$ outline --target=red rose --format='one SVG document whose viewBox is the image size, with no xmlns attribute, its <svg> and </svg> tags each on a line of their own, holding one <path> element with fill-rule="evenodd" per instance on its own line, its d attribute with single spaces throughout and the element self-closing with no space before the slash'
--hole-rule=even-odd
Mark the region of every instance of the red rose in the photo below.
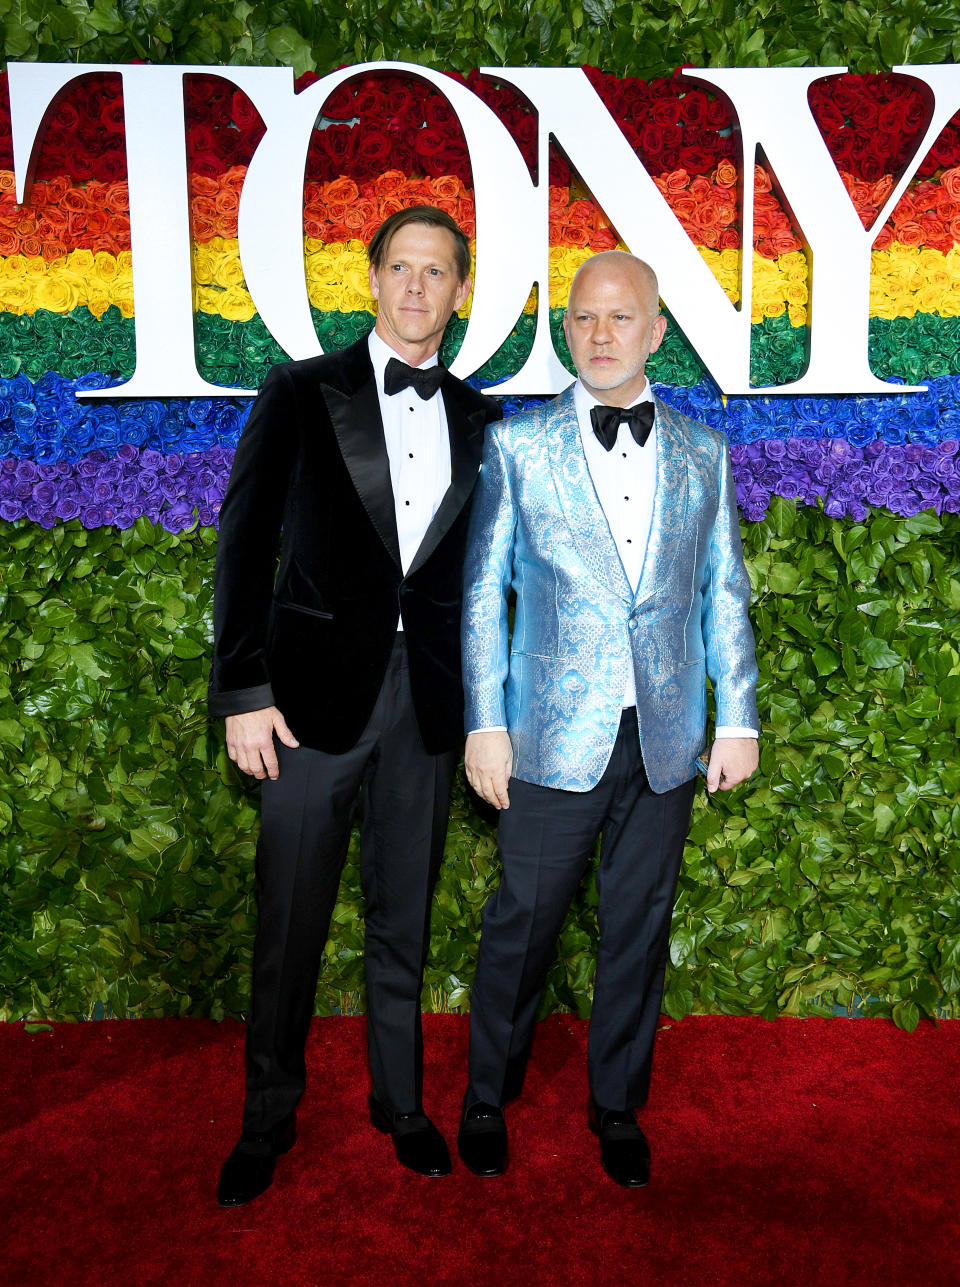
<svg viewBox="0 0 960 1287">
<path fill-rule="evenodd" d="M 681 118 L 681 102 L 675 98 L 662 99 L 655 99 L 651 106 L 650 114 L 653 121 L 658 124 L 676 124 Z"/>
<path fill-rule="evenodd" d="M 729 107 L 725 99 L 721 97 L 715 97 L 708 102 L 705 124 L 715 130 L 731 127 L 731 117 Z"/>
<path fill-rule="evenodd" d="M 103 182 L 108 184 L 127 179 L 127 167 L 125 151 L 106 151 L 100 158 L 97 168 L 98 175 Z"/>
<path fill-rule="evenodd" d="M 681 165 L 691 173 L 704 174 L 713 168 L 715 160 L 714 154 L 706 148 L 700 147 L 684 147 L 680 149 Z"/>
<path fill-rule="evenodd" d="M 701 125 L 706 118 L 708 100 L 704 90 L 696 89 L 686 93 L 681 100 L 680 108 L 682 118 L 687 124 Z"/>
<path fill-rule="evenodd" d="M 365 129 L 362 123 L 359 129 L 359 140 L 357 150 L 357 158 L 363 165 L 365 171 L 375 173 L 384 168 L 391 160 L 395 142 L 380 130 Z"/>
</svg>

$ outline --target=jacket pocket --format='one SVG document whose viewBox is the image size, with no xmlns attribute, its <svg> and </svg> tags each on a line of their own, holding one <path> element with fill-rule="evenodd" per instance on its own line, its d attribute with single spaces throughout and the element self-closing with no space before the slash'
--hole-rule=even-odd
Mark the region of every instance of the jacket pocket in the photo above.
<svg viewBox="0 0 960 1287">
<path fill-rule="evenodd" d="M 330 612 L 311 608 L 287 601 L 277 601 L 277 607 L 280 609 L 291 610 L 305 615 L 324 620 L 332 620 L 334 615 Z"/>
</svg>

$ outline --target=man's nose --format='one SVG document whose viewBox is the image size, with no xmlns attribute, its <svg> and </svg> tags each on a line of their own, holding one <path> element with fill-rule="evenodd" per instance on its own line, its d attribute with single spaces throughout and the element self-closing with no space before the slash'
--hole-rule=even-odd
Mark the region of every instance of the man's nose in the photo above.
<svg viewBox="0 0 960 1287">
<path fill-rule="evenodd" d="M 409 276 L 407 286 L 408 292 L 414 294 L 423 294 L 425 288 L 423 275 L 412 272 Z"/>
</svg>

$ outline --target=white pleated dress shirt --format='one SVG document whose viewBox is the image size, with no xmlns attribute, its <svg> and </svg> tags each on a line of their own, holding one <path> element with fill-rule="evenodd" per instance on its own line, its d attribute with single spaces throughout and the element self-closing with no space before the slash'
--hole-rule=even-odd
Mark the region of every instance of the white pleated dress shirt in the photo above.
<svg viewBox="0 0 960 1287">
<path fill-rule="evenodd" d="M 405 575 L 419 548 L 427 529 L 451 483 L 451 461 L 448 428 L 443 401 L 439 391 L 426 401 L 411 387 L 389 396 L 384 391 L 384 375 L 388 361 L 393 357 L 406 361 L 374 332 L 369 334 L 369 350 L 376 381 L 393 489 L 402 570 Z M 422 364 L 423 368 L 436 366 L 439 358 L 435 355 Z"/>
<path fill-rule="evenodd" d="M 602 403 L 590 393 L 578 378 L 573 391 L 582 445 L 592 481 L 616 546 L 630 586 L 635 591 L 639 584 L 648 543 L 657 483 L 657 431 L 655 423 L 643 447 L 635 441 L 627 424 L 621 423 L 615 445 L 608 452 L 594 433 L 590 416 L 591 409 Z M 714 737 L 757 737 L 757 730 L 728 726 L 717 726 Z M 622 705 L 625 709 L 636 705 L 635 676 L 630 666 Z M 629 405 L 634 406 L 653 400 L 648 382 L 642 393 Z"/>
</svg>

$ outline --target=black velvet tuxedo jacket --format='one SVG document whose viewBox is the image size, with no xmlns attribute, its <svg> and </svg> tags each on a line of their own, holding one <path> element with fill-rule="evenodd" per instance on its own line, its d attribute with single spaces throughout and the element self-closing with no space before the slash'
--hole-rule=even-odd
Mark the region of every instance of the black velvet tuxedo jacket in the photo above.
<svg viewBox="0 0 960 1287">
<path fill-rule="evenodd" d="M 450 440 L 452 481 L 405 576 L 401 567 L 393 489 L 373 369 L 366 338 L 341 353 L 276 366 L 268 373 L 240 440 L 220 517 L 214 604 L 215 641 L 209 693 L 209 713 L 219 717 L 276 705 L 302 745 L 337 754 L 353 747 L 372 713 L 396 636 L 398 612 L 402 612 L 415 713 L 425 746 L 430 754 L 452 749 L 462 739 L 463 715 L 459 641 L 462 567 L 472 493 L 479 469 L 484 425 L 501 415 L 497 404 L 446 373 L 441 386 Z"/>
</svg>

